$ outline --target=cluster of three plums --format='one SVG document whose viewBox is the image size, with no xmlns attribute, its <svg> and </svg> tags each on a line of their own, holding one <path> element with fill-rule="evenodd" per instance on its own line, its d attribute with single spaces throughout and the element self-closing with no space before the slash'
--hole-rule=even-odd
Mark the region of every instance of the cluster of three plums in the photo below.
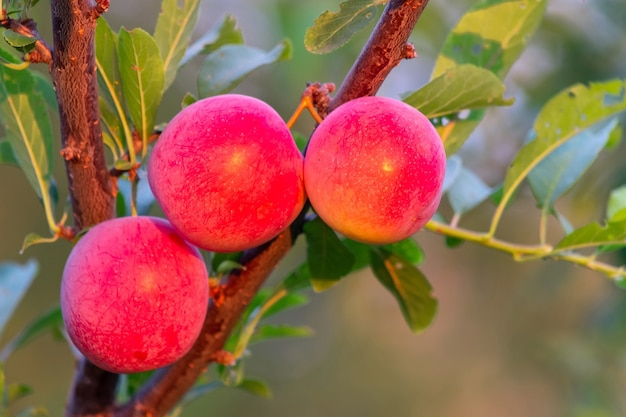
<svg viewBox="0 0 626 417">
<path fill-rule="evenodd" d="M 415 109 L 399 101 L 381 97 L 369 97 L 353 100 L 337 108 L 314 130 L 304 160 L 285 123 L 270 106 L 255 98 L 232 94 L 203 99 L 187 107 L 170 121 L 150 155 L 148 174 L 150 186 L 167 219 L 140 216 L 114 219 L 95 226 L 75 246 L 66 264 L 61 291 L 61 304 L 67 331 L 77 348 L 95 364 L 110 371 L 124 373 L 143 371 L 172 363 L 188 351 L 200 332 L 208 301 L 208 279 L 206 267 L 196 247 L 218 252 L 234 252 L 257 246 L 270 240 L 291 224 L 303 207 L 307 196 L 316 213 L 330 226 L 343 235 L 362 242 L 379 244 L 395 242 L 410 236 L 423 226 L 438 208 L 445 167 L 445 156 L 440 138 L 428 119 Z"/>
</svg>

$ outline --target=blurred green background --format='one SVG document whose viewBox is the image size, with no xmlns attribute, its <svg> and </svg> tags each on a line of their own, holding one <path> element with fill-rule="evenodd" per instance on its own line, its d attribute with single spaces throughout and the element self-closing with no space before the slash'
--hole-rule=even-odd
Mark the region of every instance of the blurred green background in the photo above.
<svg viewBox="0 0 626 417">
<path fill-rule="evenodd" d="M 219 390 L 193 403 L 182 416 L 287 416 L 314 417 L 377 416 L 483 417 L 554 416 L 597 417 L 626 415 L 626 294 L 601 275 L 568 264 L 545 261 L 518 264 L 506 255 L 467 243 L 453 250 L 445 248 L 444 239 L 424 231 L 415 237 L 427 254 L 422 269 L 431 282 L 441 305 L 433 326 L 419 336 L 410 333 L 394 300 L 368 272 L 355 273 L 329 292 L 311 295 L 309 306 L 276 317 L 279 322 L 308 325 L 316 331 L 313 338 L 270 342 L 253 346 L 246 373 L 265 379 L 273 389 L 273 400 L 262 399 L 237 390 Z M 506 166 L 524 139 L 540 106 L 552 95 L 571 84 L 626 76 L 626 2 L 622 0 L 550 0 L 546 18 L 538 33 L 507 78 L 507 95 L 517 97 L 514 107 L 493 110 L 460 153 L 467 164 L 492 186 L 501 180 Z M 244 0 L 204 1 L 195 38 L 199 36 L 227 13 L 235 15 L 249 44 L 268 50 L 286 36 L 294 42 L 293 60 L 255 71 L 236 91 L 263 99 L 287 119 L 296 106 L 307 81 L 340 83 L 371 31 L 372 25 L 346 46 L 326 56 L 310 55 L 303 46 L 304 31 L 323 10 L 338 8 L 336 1 Z M 0 166 L 0 260 L 39 260 L 40 274 L 0 338 L 0 347 L 30 321 L 56 304 L 62 267 L 71 245 L 66 242 L 31 247 L 23 256 L 18 254 L 24 236 L 29 232 L 48 233 L 42 208 L 21 171 L 12 167 Z M 47 334 L 13 355 L 5 365 L 8 381 L 28 383 L 36 392 L 19 403 L 17 409 L 28 404 L 47 406 L 53 416 L 61 416 L 75 363 L 68 347 Z M 431 1 L 412 36 L 419 58 L 399 64 L 378 94 L 396 98 L 423 85 L 428 80 L 436 55 L 448 32 L 473 1 Z M 559 206 L 575 225 L 601 219 L 609 189 L 626 182 L 625 145 L 605 154 Z M 501 237 L 527 243 L 537 240 L 539 214 L 527 191 L 504 216 Z M 113 3 L 106 17 L 114 29 L 138 27 L 153 30 L 159 10 L 158 0 Z M 194 92 L 199 60 L 185 67 L 160 108 L 160 123 L 176 114 L 185 91 Z M 487 202 L 461 222 L 466 227 L 486 228 L 492 210 Z M 47 5 L 43 1 L 34 12 L 41 34 L 51 39 Z M 304 257 L 301 243 L 275 274 L 285 274 Z M 59 157 L 55 172 L 60 190 L 64 190 L 65 174 Z M 295 129 L 308 134 L 314 123 L 305 116 Z"/>
</svg>

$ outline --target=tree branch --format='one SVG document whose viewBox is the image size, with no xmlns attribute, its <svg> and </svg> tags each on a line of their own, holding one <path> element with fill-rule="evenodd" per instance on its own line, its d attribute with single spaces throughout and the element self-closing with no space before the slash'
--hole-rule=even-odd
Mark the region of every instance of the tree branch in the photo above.
<svg viewBox="0 0 626 417">
<path fill-rule="evenodd" d="M 114 205 L 111 182 L 106 165 L 99 112 L 96 72 L 94 38 L 96 20 L 92 13 L 93 6 L 91 0 L 51 0 L 51 5 L 54 48 L 52 57 L 51 74 L 56 93 L 60 117 L 62 148 L 61 153 L 65 160 L 70 195 L 76 229 L 81 230 L 113 217 Z M 118 376 L 102 370 L 83 359 L 78 365 L 68 402 L 66 416 L 82 416 L 95 415 L 112 408 Z"/>
<path fill-rule="evenodd" d="M 374 95 L 378 90 L 390 72 L 401 60 L 414 57 L 414 47 L 406 43 L 416 23 L 427 4 L 429 0 L 390 0 L 369 39 L 330 104 L 328 111 L 330 112 L 342 104 L 355 98 Z"/>
<path fill-rule="evenodd" d="M 62 149 L 61 153 L 65 160 L 75 225 L 79 230 L 96 224 L 113 216 L 114 210 L 111 182 L 106 165 L 99 112 L 96 72 L 94 40 L 96 20 L 92 15 L 91 0 L 51 0 L 54 47 L 53 62 L 51 73 L 58 101 L 61 125 Z"/>
<path fill-rule="evenodd" d="M 121 407 L 114 413 L 115 417 L 162 417 L 176 405 L 187 391 L 212 362 L 216 361 L 228 337 L 253 296 L 280 261 L 288 252 L 295 237 L 287 230 L 271 243 L 245 254 L 241 262 L 247 269 L 232 274 L 224 287 L 224 298 L 218 306 L 211 301 L 201 335 L 190 352 L 179 361 L 169 367 L 157 372 L 129 403 Z M 332 109 L 353 98 L 375 94 L 389 72 L 403 58 L 411 57 L 411 47 L 407 48 L 407 40 L 427 1 L 403 0 L 391 0 L 385 9 L 381 18 L 370 39 L 330 105 Z M 303 229 L 295 224 L 289 229 L 293 233 L 297 233 Z M 295 223 L 305 221 L 302 214 Z"/>
<path fill-rule="evenodd" d="M 215 362 L 230 334 L 250 301 L 259 288 L 275 267 L 291 248 L 292 242 L 290 232 L 286 230 L 269 244 L 243 254 L 242 262 L 246 264 L 246 269 L 231 273 L 222 289 L 223 298 L 220 303 L 210 303 L 205 322 L 200 336 L 188 354 L 171 366 L 158 371 L 155 375 L 128 404 L 122 407 L 115 413 L 115 417 L 155 417 L 164 415 L 179 402 L 183 395 L 189 390 L 211 362 Z"/>
</svg>

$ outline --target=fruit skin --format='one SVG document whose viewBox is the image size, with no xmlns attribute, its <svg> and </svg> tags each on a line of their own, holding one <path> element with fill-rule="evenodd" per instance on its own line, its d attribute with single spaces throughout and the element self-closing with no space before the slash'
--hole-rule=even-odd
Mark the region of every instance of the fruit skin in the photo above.
<svg viewBox="0 0 626 417">
<path fill-rule="evenodd" d="M 365 97 L 350 101 L 338 107 L 319 125 L 312 135 L 305 157 L 305 187 L 312 206 L 320 217 L 331 227 L 349 238 L 371 244 L 384 244 L 399 241 L 418 231 L 434 214 L 440 201 L 446 161 L 444 149 L 439 135 L 428 119 L 417 110 L 397 100 L 381 97 Z"/>
<path fill-rule="evenodd" d="M 184 238 L 201 248 L 219 252 L 234 252 L 260 245 L 275 237 L 293 221 L 304 205 L 303 159 L 285 123 L 269 105 L 255 98 L 233 94 L 228 94 L 200 100 L 184 109 L 171 120 L 156 143 L 149 162 L 148 175 L 151 188 L 165 215 Z"/>
<path fill-rule="evenodd" d="M 67 332 L 79 351 L 100 368 L 117 373 L 134 373 L 158 368 L 172 363 L 187 353 L 200 333 L 206 313 L 209 295 L 207 270 L 198 250 L 185 242 L 165 220 L 148 216 L 118 218 L 101 223 L 90 229 L 74 247 L 65 265 L 61 287 L 61 308 Z"/>
</svg>

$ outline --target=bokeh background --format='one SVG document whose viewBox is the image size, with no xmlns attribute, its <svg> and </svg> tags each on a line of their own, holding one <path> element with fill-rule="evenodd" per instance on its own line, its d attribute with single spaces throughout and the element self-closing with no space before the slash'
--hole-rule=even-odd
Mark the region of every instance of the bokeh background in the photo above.
<svg viewBox="0 0 626 417">
<path fill-rule="evenodd" d="M 568 264 L 546 261 L 518 264 L 503 254 L 468 243 L 449 250 L 441 237 L 423 231 L 415 237 L 427 254 L 422 269 L 431 282 L 441 306 L 432 327 L 418 336 L 409 332 L 395 301 L 367 271 L 354 274 L 326 293 L 311 295 L 309 305 L 275 317 L 278 322 L 310 326 L 316 332 L 312 338 L 274 341 L 253 346 L 246 366 L 248 375 L 264 378 L 274 391 L 271 401 L 232 389 L 221 389 L 191 404 L 182 416 L 262 416 L 339 417 L 351 416 L 508 417 L 605 417 L 626 415 L 626 294 L 601 275 Z M 549 0 L 548 13 L 535 38 L 507 78 L 507 95 L 517 97 L 515 106 L 492 111 L 461 152 L 465 162 L 492 186 L 501 181 L 504 170 L 525 137 L 538 110 L 549 97 L 571 84 L 626 76 L 626 2 L 622 0 Z M 236 17 L 249 45 L 269 49 L 286 36 L 294 42 L 293 59 L 257 71 L 235 90 L 264 99 L 288 119 L 307 81 L 340 83 L 365 41 L 372 25 L 346 46 L 326 56 L 310 55 L 303 46 L 304 31 L 324 9 L 337 10 L 337 1 L 307 0 L 204 0 L 196 38 L 229 12 Z M 57 301 L 62 267 L 71 246 L 66 242 L 35 246 L 18 255 L 23 238 L 28 232 L 48 233 L 42 209 L 20 170 L 0 165 L 0 260 L 24 261 L 34 257 L 41 264 L 38 277 L 0 338 L 0 347 L 34 318 L 53 307 Z M 5 365 L 9 382 L 23 382 L 34 388 L 34 394 L 17 403 L 17 409 L 29 404 L 46 406 L 53 416 L 61 415 L 75 364 L 68 346 L 46 334 L 13 355 Z M 423 85 L 428 79 L 438 51 L 451 27 L 474 2 L 467 0 L 431 1 L 412 36 L 419 58 L 399 64 L 379 93 L 396 98 Z M 602 218 L 609 190 L 626 182 L 625 145 L 606 153 L 558 206 L 576 226 Z M 538 213 L 528 192 L 523 192 L 519 201 L 504 215 L 501 237 L 526 243 L 538 239 Z M 112 26 L 154 28 L 160 5 L 157 0 L 113 2 L 106 16 Z M 201 61 L 186 66 L 161 106 L 159 120 L 164 123 L 178 111 L 183 93 L 196 91 L 195 77 Z M 463 226 L 485 229 L 493 209 L 487 202 L 461 221 Z M 34 10 L 41 33 L 50 40 L 50 24 L 45 1 Z M 304 257 L 301 243 L 276 272 L 275 279 L 292 268 Z M 62 191 L 65 181 L 61 158 L 57 158 L 56 177 Z M 313 123 L 306 117 L 295 126 L 300 132 L 309 132 Z"/>
</svg>

